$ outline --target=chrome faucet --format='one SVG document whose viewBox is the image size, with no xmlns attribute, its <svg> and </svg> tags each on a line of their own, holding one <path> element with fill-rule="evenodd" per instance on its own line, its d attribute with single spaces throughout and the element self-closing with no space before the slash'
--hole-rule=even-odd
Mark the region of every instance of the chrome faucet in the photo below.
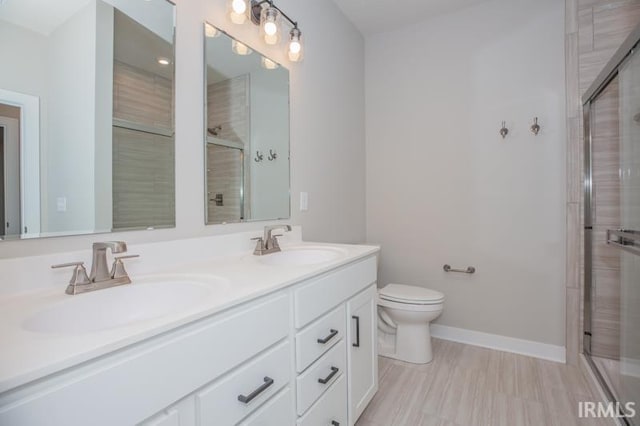
<svg viewBox="0 0 640 426">
<path fill-rule="evenodd" d="M 265 226 L 264 231 L 263 237 L 252 238 L 252 240 L 257 240 L 256 247 L 254 251 L 254 255 L 263 255 L 281 251 L 277 238 L 277 237 L 282 235 L 272 235 L 272 232 L 277 229 L 281 229 L 287 231 L 291 231 L 291 226 L 286 224 L 281 225 L 277 225 Z"/>
<path fill-rule="evenodd" d="M 127 251 L 126 243 L 122 241 L 111 241 L 109 242 L 99 242 L 93 243 L 93 249 L 91 273 L 89 277 L 92 282 L 99 282 L 109 280 L 113 278 L 110 273 L 107 265 L 106 250 L 111 249 L 112 254 L 122 253 Z"/>
<path fill-rule="evenodd" d="M 57 265 L 53 265 L 52 268 L 74 267 L 73 275 L 66 289 L 66 293 L 71 295 L 132 283 L 124 267 L 122 259 L 139 257 L 136 255 L 131 255 L 115 257 L 111 270 L 108 269 L 106 255 L 106 250 L 110 249 L 113 254 L 122 253 L 127 252 L 127 246 L 125 242 L 121 241 L 112 241 L 110 242 L 98 242 L 93 244 L 93 251 L 91 272 L 88 277 L 83 262 L 74 262 Z"/>
</svg>

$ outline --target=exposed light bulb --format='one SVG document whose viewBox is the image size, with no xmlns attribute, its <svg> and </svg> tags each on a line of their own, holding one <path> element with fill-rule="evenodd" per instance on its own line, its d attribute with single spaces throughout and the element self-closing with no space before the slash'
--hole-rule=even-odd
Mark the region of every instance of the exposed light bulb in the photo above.
<svg viewBox="0 0 640 426">
<path fill-rule="evenodd" d="M 277 26 L 275 22 L 271 22 L 269 21 L 264 24 L 264 30 L 267 35 L 275 35 L 277 31 Z"/>
<path fill-rule="evenodd" d="M 297 41 L 292 41 L 290 44 L 289 49 L 291 53 L 296 54 L 300 53 L 301 49 L 301 44 Z"/>
<path fill-rule="evenodd" d="M 246 12 L 247 6 L 245 0 L 232 0 L 232 11 L 238 14 L 243 14 Z"/>
<path fill-rule="evenodd" d="M 229 15 L 231 21 L 235 24 L 242 24 L 246 21 L 247 17 L 247 5 L 246 0 L 232 0 L 231 5 L 231 9 Z"/>
</svg>

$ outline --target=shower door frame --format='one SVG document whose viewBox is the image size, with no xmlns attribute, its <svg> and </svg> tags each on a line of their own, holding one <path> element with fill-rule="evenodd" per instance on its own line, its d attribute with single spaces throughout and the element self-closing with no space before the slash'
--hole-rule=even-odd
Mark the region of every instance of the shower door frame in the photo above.
<svg viewBox="0 0 640 426">
<path fill-rule="evenodd" d="M 593 146 L 592 133 L 592 104 L 598 97 L 618 75 L 621 68 L 633 54 L 640 51 L 640 24 L 630 34 L 603 69 L 589 88 L 582 97 L 584 140 L 584 173 L 583 177 L 584 209 L 584 271 L 583 304 L 583 352 L 590 367 L 610 401 L 618 401 L 593 360 L 591 352 L 592 322 L 592 292 L 593 276 L 592 272 L 593 224 L 592 218 L 593 176 L 592 151 Z M 625 424 L 630 425 L 627 419 L 623 417 Z"/>
</svg>

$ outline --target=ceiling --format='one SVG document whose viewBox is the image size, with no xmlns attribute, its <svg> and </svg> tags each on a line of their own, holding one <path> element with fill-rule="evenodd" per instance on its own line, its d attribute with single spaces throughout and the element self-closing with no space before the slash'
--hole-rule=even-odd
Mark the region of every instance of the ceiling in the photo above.
<svg viewBox="0 0 640 426">
<path fill-rule="evenodd" d="M 167 58 L 173 62 L 174 58 L 173 45 L 147 28 L 125 14 L 116 9 L 114 13 L 114 59 L 127 64 L 168 79 L 173 79 L 173 65 L 167 66 L 162 66 L 158 64 L 157 59 L 161 57 Z"/>
<path fill-rule="evenodd" d="M 398 29 L 406 25 L 416 23 L 440 15 L 454 12 L 488 0 L 333 0 L 346 16 L 365 36 Z"/>
<path fill-rule="evenodd" d="M 60 25 L 90 1 L 88 0 L 67 0 L 63 1 L 41 0 L 5 0 L 0 2 L 0 19 L 31 30 L 47 36 Z"/>
</svg>

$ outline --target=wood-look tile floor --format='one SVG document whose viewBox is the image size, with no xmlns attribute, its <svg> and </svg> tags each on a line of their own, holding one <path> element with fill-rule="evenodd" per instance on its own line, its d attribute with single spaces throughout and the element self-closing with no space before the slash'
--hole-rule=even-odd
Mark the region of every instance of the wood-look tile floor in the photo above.
<svg viewBox="0 0 640 426">
<path fill-rule="evenodd" d="M 489 349 L 436 339 L 433 339 L 434 360 L 430 364 L 416 365 L 379 357 L 379 391 L 359 419 L 356 426 L 476 426 L 516 426 L 520 425 L 543 426 L 591 425 L 602 426 L 615 424 L 611 420 L 578 418 L 578 401 L 600 401 L 589 380 L 577 367 Z"/>
</svg>

